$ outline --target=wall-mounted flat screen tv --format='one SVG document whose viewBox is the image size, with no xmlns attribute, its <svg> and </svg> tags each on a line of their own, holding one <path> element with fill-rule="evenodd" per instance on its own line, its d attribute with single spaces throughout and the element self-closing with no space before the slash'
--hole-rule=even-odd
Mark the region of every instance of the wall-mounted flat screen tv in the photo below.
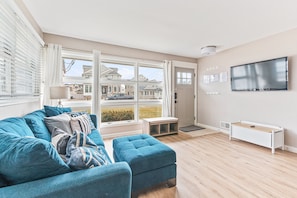
<svg viewBox="0 0 297 198">
<path fill-rule="evenodd" d="M 286 57 L 279 58 L 241 65 L 236 66 L 232 66 L 230 70 L 231 84 L 231 91 L 269 91 L 284 90 L 288 90 L 288 58 Z"/>
</svg>

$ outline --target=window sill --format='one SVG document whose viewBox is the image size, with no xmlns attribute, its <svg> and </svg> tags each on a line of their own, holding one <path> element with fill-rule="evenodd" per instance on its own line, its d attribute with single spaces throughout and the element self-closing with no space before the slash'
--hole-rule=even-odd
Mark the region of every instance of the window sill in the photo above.
<svg viewBox="0 0 297 198">
<path fill-rule="evenodd" d="M 139 122 L 132 120 L 134 121 L 123 121 L 113 122 L 105 123 L 101 123 L 100 128 L 108 128 L 117 127 L 124 126 L 135 125 L 142 124 L 142 121 L 137 121 Z"/>
</svg>

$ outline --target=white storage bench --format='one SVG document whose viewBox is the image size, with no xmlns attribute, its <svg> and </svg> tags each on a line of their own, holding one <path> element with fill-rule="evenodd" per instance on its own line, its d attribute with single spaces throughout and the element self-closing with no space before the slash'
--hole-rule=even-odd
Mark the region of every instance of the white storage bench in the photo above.
<svg viewBox="0 0 297 198">
<path fill-rule="evenodd" d="M 155 136 L 160 136 L 172 134 L 177 134 L 178 132 L 178 118 L 172 117 L 157 117 L 155 118 L 151 118 L 143 119 L 143 133 L 145 133 L 157 137 Z"/>
<path fill-rule="evenodd" d="M 245 141 L 252 143 L 269 148 L 271 148 L 272 152 L 273 153 L 274 153 L 276 148 L 280 148 L 284 151 L 284 130 L 282 127 L 278 127 L 270 125 L 263 124 L 252 122 L 246 121 L 242 121 L 240 122 L 232 123 L 231 125 L 231 129 L 229 137 L 230 141 L 233 138 Z"/>
</svg>

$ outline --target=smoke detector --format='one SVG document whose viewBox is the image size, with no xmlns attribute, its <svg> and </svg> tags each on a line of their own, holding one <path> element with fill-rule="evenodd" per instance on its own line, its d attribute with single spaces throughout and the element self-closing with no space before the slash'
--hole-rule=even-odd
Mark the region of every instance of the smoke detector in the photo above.
<svg viewBox="0 0 297 198">
<path fill-rule="evenodd" d="M 201 48 L 201 55 L 206 56 L 212 55 L 216 53 L 216 46 L 212 45 L 214 46 L 206 46 Z"/>
</svg>

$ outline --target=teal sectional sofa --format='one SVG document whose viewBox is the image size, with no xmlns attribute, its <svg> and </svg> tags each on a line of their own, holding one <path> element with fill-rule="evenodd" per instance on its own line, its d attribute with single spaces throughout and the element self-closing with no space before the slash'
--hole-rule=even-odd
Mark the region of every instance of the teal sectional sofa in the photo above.
<svg viewBox="0 0 297 198">
<path fill-rule="evenodd" d="M 95 150 L 100 151 L 101 157 L 106 163 L 99 166 L 90 166 L 91 168 L 81 169 L 83 168 L 73 169 L 59 154 L 52 141 L 52 135 L 44 121 L 48 118 L 47 112 L 43 109 L 37 110 L 22 117 L 17 117 L 0 120 L 0 197 L 3 198 L 7 197 L 11 198 L 18 197 L 27 198 L 40 197 L 61 197 L 65 198 L 94 197 L 105 197 L 126 198 L 131 197 L 131 188 L 132 176 L 130 166 L 125 162 L 112 162 L 106 151 L 100 132 L 96 128 L 97 123 L 95 115 L 89 115 L 93 126 L 90 133 L 85 136 L 95 144 Z M 63 114 L 65 109 L 69 111 L 72 109 L 50 107 L 50 110 L 57 110 L 56 114 Z M 85 159 L 90 159 L 91 155 L 87 155 Z M 92 147 L 86 146 L 86 150 Z"/>
</svg>

